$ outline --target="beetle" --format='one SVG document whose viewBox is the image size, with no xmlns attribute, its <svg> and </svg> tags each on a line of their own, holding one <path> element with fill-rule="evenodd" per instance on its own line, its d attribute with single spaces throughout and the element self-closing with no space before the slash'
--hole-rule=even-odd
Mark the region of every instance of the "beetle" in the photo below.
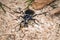
<svg viewBox="0 0 60 40">
<path fill-rule="evenodd" d="M 20 18 L 20 17 L 24 19 L 20 22 L 19 26 L 20 24 L 20 28 L 22 28 L 22 22 L 24 27 L 28 27 L 29 21 L 35 21 L 33 22 L 37 24 L 36 21 L 40 22 L 38 20 L 33 18 L 34 17 L 38 15 L 42 15 L 40 14 L 35 14 L 35 12 L 33 10 L 29 9 L 28 9 L 23 12 L 22 10 L 20 13 L 22 12 L 23 14 L 23 16 L 22 16 L 17 17 Z M 18 13 L 18 12 L 17 11 L 17 13 Z"/>
</svg>

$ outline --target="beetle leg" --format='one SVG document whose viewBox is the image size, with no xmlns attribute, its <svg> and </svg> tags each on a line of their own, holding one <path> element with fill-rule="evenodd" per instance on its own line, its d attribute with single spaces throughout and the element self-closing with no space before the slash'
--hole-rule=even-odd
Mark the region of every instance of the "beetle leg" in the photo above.
<svg viewBox="0 0 60 40">
<path fill-rule="evenodd" d="M 36 14 L 34 15 L 32 16 L 34 17 L 38 15 L 43 15 L 41 14 Z"/>
<path fill-rule="evenodd" d="M 38 21 L 37 19 L 32 19 L 34 22 L 35 23 L 38 25 L 39 24 L 35 22 L 35 20 Z"/>
<path fill-rule="evenodd" d="M 13 12 L 20 14 L 22 13 L 23 15 L 24 13 L 21 9 L 20 7 L 19 10 L 20 8 L 20 12 L 16 11 Z"/>
<path fill-rule="evenodd" d="M 15 20 L 20 19 L 20 17 L 23 18 L 23 16 L 17 16 L 17 19 L 12 19 Z"/>
<path fill-rule="evenodd" d="M 19 12 L 24 14 L 24 12 L 23 11 Z"/>
<path fill-rule="evenodd" d="M 25 22 L 23 21 L 19 24 L 20 26 L 19 30 L 24 27 L 21 26 L 21 23 Z"/>
<path fill-rule="evenodd" d="M 25 22 L 24 25 L 26 27 L 28 27 L 28 23 Z"/>
<path fill-rule="evenodd" d="M 46 13 L 48 12 L 44 12 L 40 14 L 37 14 L 33 15 L 33 17 L 44 14 L 46 17 Z"/>
<path fill-rule="evenodd" d="M 21 26 L 21 22 L 22 23 L 25 21 L 21 21 L 20 23 L 15 26 L 15 27 L 19 26 L 18 32 L 20 30 L 22 30 L 20 29 L 24 27 Z"/>
<path fill-rule="evenodd" d="M 23 11 L 17 12 L 19 11 L 14 11 L 14 12 L 19 14 L 21 13 L 25 14 L 24 13 Z"/>
<path fill-rule="evenodd" d="M 18 19 L 21 17 L 22 19 L 23 17 L 24 16 L 19 16 Z"/>
</svg>

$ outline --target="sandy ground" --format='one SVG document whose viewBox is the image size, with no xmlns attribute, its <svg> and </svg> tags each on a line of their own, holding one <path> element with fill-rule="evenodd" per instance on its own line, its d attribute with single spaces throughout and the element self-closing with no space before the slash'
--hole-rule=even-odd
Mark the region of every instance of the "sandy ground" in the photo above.
<svg viewBox="0 0 60 40">
<path fill-rule="evenodd" d="M 38 25 L 34 23 L 33 21 L 32 21 L 28 24 L 28 27 L 24 27 L 21 30 L 19 30 L 20 28 L 18 24 L 23 20 L 22 18 L 17 19 L 17 17 L 24 14 L 15 13 L 14 11 L 17 11 L 20 12 L 20 9 L 19 8 L 21 8 L 21 10 L 23 10 L 24 11 L 24 8 L 26 8 L 27 5 L 27 3 L 24 3 L 25 2 L 25 0 L 0 0 L 0 2 L 1 2 L 7 5 L 8 7 L 10 7 L 11 9 L 8 9 L 8 8 L 4 8 L 6 10 L 6 13 L 4 13 L 2 9 L 0 9 L 0 40 L 60 40 L 60 15 L 51 15 L 54 14 L 55 11 L 58 10 L 56 8 L 59 8 L 60 7 L 60 0 L 58 0 L 52 3 L 53 3 L 44 7 L 43 9 L 40 10 L 35 10 L 32 7 L 29 8 L 35 11 L 35 14 L 40 14 L 40 13 L 43 13 L 46 12 L 45 14 L 42 14 L 42 15 L 38 15 L 36 17 L 33 18 L 37 19 L 39 22 L 36 21 L 38 23 Z M 55 8 L 52 7 L 54 5 Z M 17 20 L 14 20 L 14 19 L 17 19 Z M 16 26 L 17 24 L 18 26 Z M 11 9 L 12 9 L 12 10 Z"/>
</svg>

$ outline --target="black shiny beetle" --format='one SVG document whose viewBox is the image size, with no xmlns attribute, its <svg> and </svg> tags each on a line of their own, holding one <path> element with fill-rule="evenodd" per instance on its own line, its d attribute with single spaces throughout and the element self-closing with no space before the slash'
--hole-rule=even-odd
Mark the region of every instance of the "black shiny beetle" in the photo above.
<svg viewBox="0 0 60 40">
<path fill-rule="evenodd" d="M 33 10 L 29 9 L 28 9 L 24 12 L 22 11 L 24 15 L 25 16 L 19 16 L 19 18 L 22 17 L 24 19 L 20 22 L 19 26 L 20 24 L 20 28 L 22 28 L 21 23 L 22 25 L 22 22 L 24 27 L 28 27 L 28 24 L 30 20 L 33 21 L 35 22 L 34 23 L 38 24 L 34 21 L 37 20 L 36 21 L 38 20 L 33 18 L 34 17 L 37 15 L 42 15 L 40 14 L 35 14 L 35 12 Z"/>
</svg>

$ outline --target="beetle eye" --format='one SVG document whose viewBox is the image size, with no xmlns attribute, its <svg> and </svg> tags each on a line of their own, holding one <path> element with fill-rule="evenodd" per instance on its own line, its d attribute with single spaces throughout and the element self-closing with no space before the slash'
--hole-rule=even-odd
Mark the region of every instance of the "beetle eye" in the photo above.
<svg viewBox="0 0 60 40">
<path fill-rule="evenodd" d="M 34 11 L 29 9 L 25 11 L 25 14 L 33 15 L 34 13 Z"/>
</svg>

